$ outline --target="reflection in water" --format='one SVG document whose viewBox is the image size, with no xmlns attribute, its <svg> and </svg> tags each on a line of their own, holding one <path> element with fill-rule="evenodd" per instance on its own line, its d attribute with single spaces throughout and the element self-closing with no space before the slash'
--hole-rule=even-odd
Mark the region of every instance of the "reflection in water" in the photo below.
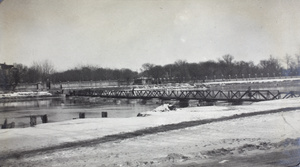
<svg viewBox="0 0 300 167">
<path fill-rule="evenodd" d="M 1 103 L 1 107 L 36 107 L 45 106 L 49 107 L 51 102 L 51 100 L 37 100 L 35 101 L 30 101 L 14 102 L 7 102 Z"/>
<path fill-rule="evenodd" d="M 4 102 L 0 103 L 0 124 L 4 124 L 3 123 L 6 117 L 9 122 L 15 122 L 17 127 L 28 127 L 30 121 L 29 116 L 34 115 L 41 115 L 48 114 L 48 122 L 58 122 L 60 121 L 71 120 L 78 117 L 80 112 L 84 112 L 86 118 L 101 118 L 101 112 L 108 112 L 108 117 L 120 117 L 118 118 L 134 117 L 140 112 L 152 110 L 159 105 L 157 102 L 153 102 L 151 101 L 146 104 L 142 104 L 139 100 L 116 99 L 106 99 L 95 97 L 75 97 L 69 98 L 61 97 L 59 98 L 51 98 L 40 100 L 36 100 L 12 102 Z M 37 119 L 37 124 L 41 124 L 42 121 L 39 116 Z"/>
</svg>

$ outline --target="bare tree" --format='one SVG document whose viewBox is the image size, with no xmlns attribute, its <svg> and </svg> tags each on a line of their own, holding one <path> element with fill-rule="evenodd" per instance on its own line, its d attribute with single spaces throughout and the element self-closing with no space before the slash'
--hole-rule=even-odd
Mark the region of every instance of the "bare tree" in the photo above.
<svg viewBox="0 0 300 167">
<path fill-rule="evenodd" d="M 48 60 L 45 60 L 42 64 L 42 73 L 43 81 L 44 81 L 49 78 L 49 77 L 54 71 L 54 67 L 52 63 Z"/>
<path fill-rule="evenodd" d="M 140 70 L 144 71 L 148 70 L 154 67 L 155 65 L 150 63 L 146 63 L 142 65 L 142 69 Z"/>
<path fill-rule="evenodd" d="M 259 68 L 261 69 L 261 72 L 272 73 L 279 73 L 282 69 L 282 68 L 278 60 L 278 59 L 275 58 L 270 55 L 269 59 L 265 60 L 261 60 L 259 64 Z"/>
<path fill-rule="evenodd" d="M 144 75 L 148 77 L 149 77 L 150 73 L 149 75 L 149 71 L 156 65 L 149 63 L 145 63 L 144 65 L 143 63 L 141 70 L 143 74 Z"/>
<path fill-rule="evenodd" d="M 177 60 L 176 62 L 175 60 L 175 64 L 174 62 L 176 69 L 177 70 L 173 72 L 175 76 L 180 80 L 177 81 L 181 82 L 185 80 L 190 78 L 190 76 L 188 68 L 189 63 L 185 60 Z"/>
<path fill-rule="evenodd" d="M 285 62 L 287 66 L 286 70 L 287 69 L 288 70 L 290 65 L 292 61 L 292 57 L 290 55 L 286 54 L 287 55 L 283 58 L 285 58 Z"/>
<path fill-rule="evenodd" d="M 297 67 L 298 69 L 300 66 L 300 55 L 298 54 L 295 55 Z"/>
<path fill-rule="evenodd" d="M 228 54 L 221 57 L 223 58 L 223 59 L 227 65 L 231 65 L 234 58 L 232 55 Z"/>
<path fill-rule="evenodd" d="M 48 60 L 46 60 L 42 62 L 33 62 L 33 66 L 32 64 L 31 69 L 36 76 L 38 78 L 33 80 L 36 80 L 44 82 L 48 80 L 46 79 L 49 79 L 50 75 L 54 73 L 54 67 L 52 63 Z"/>
</svg>

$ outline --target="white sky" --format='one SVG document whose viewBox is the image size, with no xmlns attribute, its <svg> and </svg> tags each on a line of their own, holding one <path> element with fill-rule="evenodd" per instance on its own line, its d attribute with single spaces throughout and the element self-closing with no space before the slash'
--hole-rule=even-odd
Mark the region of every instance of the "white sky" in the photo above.
<svg viewBox="0 0 300 167">
<path fill-rule="evenodd" d="M 173 63 L 180 58 L 189 62 L 197 62 L 211 60 L 216 60 L 226 54 L 232 54 L 236 60 L 253 61 L 257 63 L 262 59 L 266 59 L 271 55 L 278 58 L 282 58 L 287 54 L 294 55 L 300 52 L 300 1 L 294 0 L 191 0 L 182 1 L 170 0 L 157 1 L 145 0 L 110 0 L 106 1 L 102 0 L 4 0 L 0 5 L 0 63 L 6 62 L 7 64 L 20 63 L 30 66 L 34 61 L 50 60 L 58 70 L 64 70 L 86 64 L 96 65 L 100 67 L 140 69 L 143 63 L 150 63 L 161 65 Z"/>
</svg>

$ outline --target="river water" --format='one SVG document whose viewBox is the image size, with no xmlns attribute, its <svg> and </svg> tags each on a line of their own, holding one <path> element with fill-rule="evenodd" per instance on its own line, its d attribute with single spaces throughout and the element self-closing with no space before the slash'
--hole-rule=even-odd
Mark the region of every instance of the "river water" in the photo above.
<svg viewBox="0 0 300 167">
<path fill-rule="evenodd" d="M 74 97 L 70 98 L 62 97 L 57 98 L 53 98 L 41 99 L 38 100 L 34 99 L 24 101 L 2 102 L 0 104 L 0 124 L 3 124 L 5 119 L 7 119 L 8 123 L 15 122 L 16 128 L 29 127 L 30 123 L 30 116 L 47 114 L 48 118 L 48 122 L 56 122 L 75 119 L 79 118 L 79 113 L 85 113 L 85 118 L 102 118 L 102 112 L 107 112 L 109 118 L 120 118 L 135 117 L 140 112 L 149 111 L 154 109 L 160 105 L 159 101 L 149 100 L 145 102 L 141 100 L 113 99 L 109 99 L 85 97 Z M 42 120 L 37 116 L 37 124 L 41 124 Z"/>
</svg>

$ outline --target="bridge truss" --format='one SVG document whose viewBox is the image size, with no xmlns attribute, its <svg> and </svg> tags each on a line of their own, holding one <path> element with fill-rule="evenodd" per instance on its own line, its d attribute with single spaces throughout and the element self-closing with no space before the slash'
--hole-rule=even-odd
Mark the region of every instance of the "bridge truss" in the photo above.
<svg viewBox="0 0 300 167">
<path fill-rule="evenodd" d="M 272 100 L 276 99 L 280 99 L 282 94 L 278 91 L 261 90 L 239 91 L 227 91 L 217 90 L 219 91 L 211 90 L 165 90 L 161 89 L 157 90 L 155 89 L 151 90 L 115 90 L 93 89 L 87 89 L 83 90 L 76 90 L 70 91 L 69 95 L 74 96 L 89 96 L 93 97 L 116 98 L 139 99 L 149 99 L 156 98 L 166 100 L 174 99 L 177 100 L 189 100 L 212 101 L 227 101 L 231 102 L 242 101 L 254 101 L 252 102 L 261 101 Z M 291 97 L 285 93 L 285 98 Z"/>
</svg>

